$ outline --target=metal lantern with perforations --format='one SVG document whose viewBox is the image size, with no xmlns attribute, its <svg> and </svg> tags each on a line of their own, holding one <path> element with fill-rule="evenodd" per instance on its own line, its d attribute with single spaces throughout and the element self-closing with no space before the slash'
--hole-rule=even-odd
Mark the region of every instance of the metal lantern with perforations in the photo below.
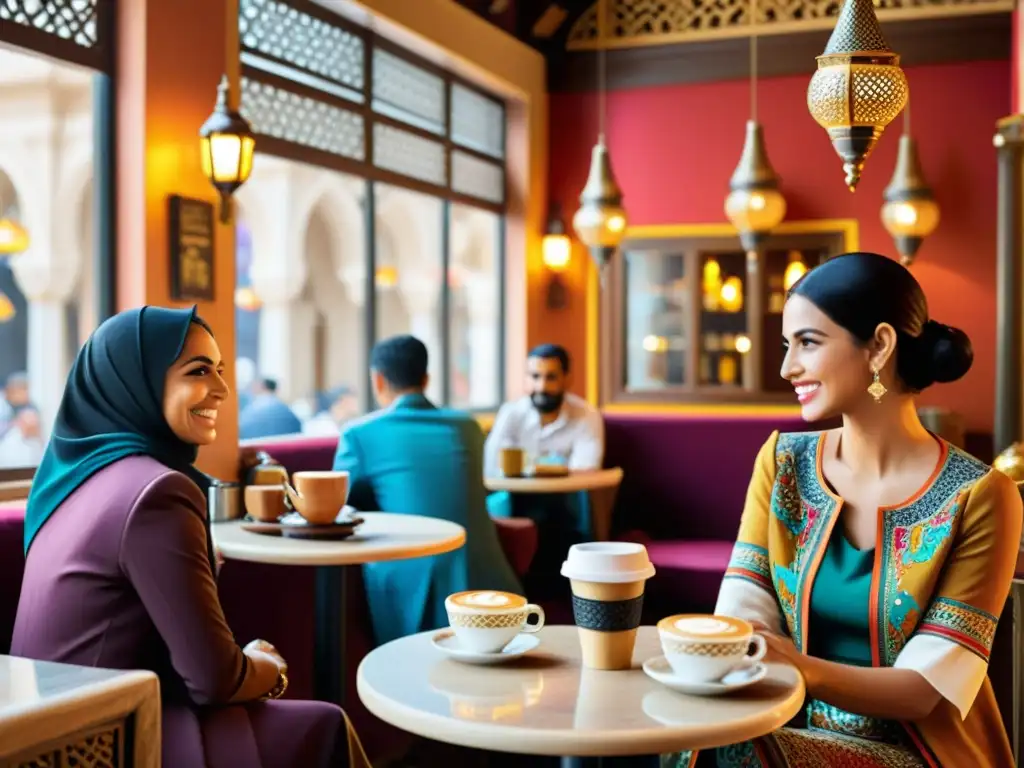
<svg viewBox="0 0 1024 768">
<path fill-rule="evenodd" d="M 881 31 L 871 0 L 846 0 L 825 50 L 817 59 L 818 67 L 809 85 L 807 98 L 810 114 L 828 133 L 834 148 L 842 159 L 846 184 L 852 193 L 860 179 L 864 164 L 885 128 L 903 109 L 908 99 L 909 89 L 906 77 L 899 65 L 899 56 L 890 49 Z"/>
</svg>

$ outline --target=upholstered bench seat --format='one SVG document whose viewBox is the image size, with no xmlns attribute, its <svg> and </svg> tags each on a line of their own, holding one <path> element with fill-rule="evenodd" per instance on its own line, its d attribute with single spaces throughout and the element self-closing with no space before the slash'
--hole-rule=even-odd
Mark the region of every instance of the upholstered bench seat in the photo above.
<svg viewBox="0 0 1024 768">
<path fill-rule="evenodd" d="M 649 583 L 647 591 L 652 607 L 662 611 L 681 612 L 693 610 L 708 611 L 713 609 L 721 581 L 727 568 L 733 545 L 733 541 L 699 540 L 653 540 L 643 532 L 634 530 L 622 534 L 618 539 L 645 544 L 656 571 L 654 579 Z"/>
<path fill-rule="evenodd" d="M 23 538 L 25 501 L 12 501 L 0 503 L 0 654 L 8 654 L 24 571 Z"/>
</svg>

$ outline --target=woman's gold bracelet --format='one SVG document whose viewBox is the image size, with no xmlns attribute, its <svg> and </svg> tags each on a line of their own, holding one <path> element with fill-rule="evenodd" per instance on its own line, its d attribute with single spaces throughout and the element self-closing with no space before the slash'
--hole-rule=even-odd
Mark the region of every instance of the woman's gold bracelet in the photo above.
<svg viewBox="0 0 1024 768">
<path fill-rule="evenodd" d="M 279 698 L 286 692 L 288 685 L 288 678 L 286 673 L 282 670 L 279 673 L 277 682 L 272 689 L 258 699 L 260 701 L 265 701 Z"/>
</svg>

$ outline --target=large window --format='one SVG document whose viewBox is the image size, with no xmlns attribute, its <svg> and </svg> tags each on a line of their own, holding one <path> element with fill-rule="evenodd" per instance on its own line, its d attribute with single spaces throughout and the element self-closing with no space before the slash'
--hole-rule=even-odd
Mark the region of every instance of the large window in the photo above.
<svg viewBox="0 0 1024 768">
<path fill-rule="evenodd" d="M 809 268 L 846 249 L 847 239 L 844 230 L 833 223 L 795 222 L 787 224 L 792 233 L 771 236 L 757 255 L 744 253 L 734 237 L 678 236 L 632 237 L 623 244 L 622 257 L 614 262 L 604 298 L 602 393 L 606 402 L 751 402 L 792 401 L 791 388 L 778 376 L 782 361 L 781 314 L 787 289 Z"/>
<path fill-rule="evenodd" d="M 47 442 L 71 363 L 81 343 L 110 310 L 111 265 L 109 188 L 110 84 L 104 72 L 109 70 L 109 12 L 112 7 L 102 0 L 73 3 L 45 3 L 11 0 L 0 4 L 0 244 L 0 482 L 30 478 Z"/>
<path fill-rule="evenodd" d="M 398 334 L 413 334 L 426 344 L 430 358 L 428 395 L 436 404 L 476 410 L 494 410 L 502 401 L 505 172 L 505 107 L 500 100 L 318 6 L 296 0 L 240 0 L 240 33 L 243 50 L 242 110 L 258 135 L 253 175 L 239 192 L 237 313 L 242 439 L 268 436 L 281 428 L 259 424 L 261 408 L 275 398 L 297 418 L 289 422 L 306 434 L 336 434 L 344 422 L 374 407 L 369 385 L 368 354 L 374 342 Z"/>
</svg>

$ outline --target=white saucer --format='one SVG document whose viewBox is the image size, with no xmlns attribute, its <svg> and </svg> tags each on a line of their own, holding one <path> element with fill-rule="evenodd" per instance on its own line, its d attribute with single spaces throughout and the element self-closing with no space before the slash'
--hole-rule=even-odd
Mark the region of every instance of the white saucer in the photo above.
<svg viewBox="0 0 1024 768">
<path fill-rule="evenodd" d="M 519 633 L 501 651 L 486 653 L 468 650 L 460 646 L 453 630 L 444 630 L 435 635 L 432 639 L 432 645 L 437 649 L 454 660 L 469 664 L 482 665 L 500 664 L 520 657 L 539 646 L 540 641 L 536 634 Z"/>
<path fill-rule="evenodd" d="M 675 674 L 665 656 L 661 655 L 647 660 L 643 665 L 644 672 L 651 678 L 673 690 L 692 695 L 716 696 L 740 690 L 760 681 L 767 675 L 767 668 L 762 662 L 756 662 L 732 671 L 720 680 L 711 682 L 693 682 L 684 680 Z"/>
</svg>

